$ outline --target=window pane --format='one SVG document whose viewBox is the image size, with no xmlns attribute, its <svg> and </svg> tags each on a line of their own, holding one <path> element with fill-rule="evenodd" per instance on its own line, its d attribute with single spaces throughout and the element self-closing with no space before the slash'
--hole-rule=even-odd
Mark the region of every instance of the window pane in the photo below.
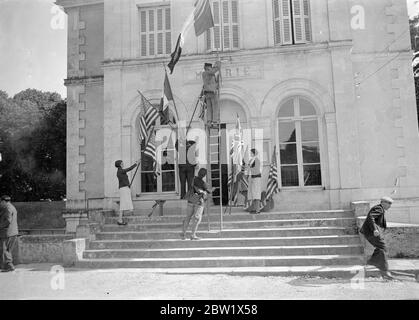
<svg viewBox="0 0 419 320">
<path fill-rule="evenodd" d="M 234 48 L 238 49 L 239 47 L 239 29 L 238 25 L 234 25 L 233 28 L 233 48 Z"/>
<path fill-rule="evenodd" d="M 293 122 L 279 122 L 279 138 L 280 142 L 285 143 L 292 142 L 296 142 L 295 123 Z"/>
<path fill-rule="evenodd" d="M 220 36 L 221 28 L 218 26 L 216 26 L 212 29 L 214 29 L 214 45 L 215 49 L 220 49 L 221 47 L 221 34 Z"/>
<path fill-rule="evenodd" d="M 321 170 L 320 165 L 304 165 L 304 185 L 307 186 L 320 186 L 322 185 L 321 176 Z"/>
<path fill-rule="evenodd" d="M 282 117 L 293 117 L 294 115 L 294 99 L 291 99 L 286 102 L 280 107 L 279 115 L 277 116 Z"/>
<path fill-rule="evenodd" d="M 147 31 L 146 28 L 146 11 L 141 11 L 141 18 L 140 16 L 141 24 L 141 32 L 145 32 Z"/>
<path fill-rule="evenodd" d="M 319 144 L 317 143 L 303 143 L 302 145 L 303 157 L 303 161 L 305 164 L 314 163 L 320 163 L 320 155 Z"/>
<path fill-rule="evenodd" d="M 150 34 L 149 37 L 149 55 L 154 55 L 155 53 L 155 45 L 154 40 L 155 42 L 155 38 L 154 34 Z"/>
<path fill-rule="evenodd" d="M 175 169 L 175 155 L 174 151 L 163 151 L 162 153 L 161 166 L 161 170 L 164 171 L 174 171 Z"/>
<path fill-rule="evenodd" d="M 317 120 L 309 120 L 307 121 L 302 121 L 301 125 L 302 133 L 302 141 L 319 141 L 318 132 L 318 124 Z"/>
<path fill-rule="evenodd" d="M 297 164 L 297 149 L 296 144 L 288 144 L 286 145 L 280 145 L 280 156 L 281 164 Z"/>
<path fill-rule="evenodd" d="M 142 173 L 141 176 L 141 191 L 144 193 L 157 192 L 157 180 L 154 175 L 154 173 Z"/>
<path fill-rule="evenodd" d="M 154 10 L 150 10 L 149 13 L 149 31 L 154 31 Z"/>
<path fill-rule="evenodd" d="M 313 105 L 308 101 L 304 99 L 300 98 L 299 101 L 300 111 L 300 115 L 303 116 L 316 115 L 316 111 Z"/>
<path fill-rule="evenodd" d="M 164 53 L 163 50 L 163 35 L 162 33 L 158 33 L 157 36 L 157 50 L 159 51 L 156 53 L 160 55 Z"/>
<path fill-rule="evenodd" d="M 162 9 L 158 9 L 157 12 L 157 30 L 163 30 L 163 11 Z"/>
<path fill-rule="evenodd" d="M 166 54 L 170 54 L 172 49 L 171 48 L 171 32 L 166 32 Z"/>
<path fill-rule="evenodd" d="M 166 30 L 171 30 L 171 21 L 170 8 L 166 8 L 168 9 L 165 9 L 165 22 Z"/>
<path fill-rule="evenodd" d="M 168 192 L 175 191 L 175 172 L 173 171 L 171 172 L 163 172 L 162 175 L 162 191 L 164 192 Z"/>
<path fill-rule="evenodd" d="M 296 166 L 284 166 L 282 167 L 281 168 L 281 176 L 282 186 L 285 187 L 292 187 L 299 186 L 298 167 Z"/>
<path fill-rule="evenodd" d="M 228 26 L 226 26 L 222 29 L 224 29 L 223 33 L 224 43 L 224 49 L 230 49 L 230 27 Z"/>
</svg>

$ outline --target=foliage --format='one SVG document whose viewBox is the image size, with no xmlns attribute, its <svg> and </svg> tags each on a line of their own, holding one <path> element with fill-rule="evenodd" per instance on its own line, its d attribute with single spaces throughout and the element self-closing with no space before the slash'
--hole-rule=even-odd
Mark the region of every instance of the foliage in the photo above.
<svg viewBox="0 0 419 320">
<path fill-rule="evenodd" d="M 16 201 L 38 201 L 42 199 L 60 200 L 65 197 L 66 153 L 66 101 L 62 100 L 59 94 L 29 89 L 19 93 L 11 99 L 4 91 L 0 91 L 0 150 L 2 157 L 0 164 L 0 194 L 9 194 Z"/>
<path fill-rule="evenodd" d="M 410 31 L 411 38 L 412 50 L 419 51 L 419 48 L 415 48 L 415 37 L 419 37 L 419 15 L 411 19 L 409 19 Z"/>
</svg>

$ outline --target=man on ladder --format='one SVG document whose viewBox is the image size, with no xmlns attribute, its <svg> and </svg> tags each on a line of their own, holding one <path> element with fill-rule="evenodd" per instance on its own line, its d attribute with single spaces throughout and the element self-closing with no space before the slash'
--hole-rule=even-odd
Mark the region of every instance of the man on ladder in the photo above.
<svg viewBox="0 0 419 320">
<path fill-rule="evenodd" d="M 220 110 L 218 98 L 219 96 L 219 78 L 221 66 L 221 61 L 217 61 L 213 67 L 211 63 L 205 63 L 204 68 L 205 71 L 202 73 L 203 85 L 203 93 L 205 97 L 207 108 L 207 122 L 211 125 L 218 125 L 220 122 Z"/>
</svg>

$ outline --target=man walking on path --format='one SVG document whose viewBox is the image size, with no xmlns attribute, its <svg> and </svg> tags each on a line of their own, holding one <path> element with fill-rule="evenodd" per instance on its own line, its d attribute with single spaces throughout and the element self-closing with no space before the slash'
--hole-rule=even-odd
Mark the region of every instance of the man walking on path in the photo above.
<svg viewBox="0 0 419 320">
<path fill-rule="evenodd" d="M 13 259 L 12 252 L 17 239 L 18 233 L 17 215 L 17 211 L 15 207 L 11 204 L 11 198 L 5 195 L 0 198 L 0 246 L 2 249 L 2 262 L 1 264 L 2 272 L 7 272 L 14 271 Z"/>
<path fill-rule="evenodd" d="M 378 268 L 383 278 L 387 280 L 393 280 L 395 279 L 388 270 L 387 249 L 380 228 L 386 229 L 387 225 L 386 224 L 385 213 L 391 206 L 394 201 L 389 197 L 384 197 L 381 199 L 381 203 L 371 208 L 362 227 L 361 227 L 360 231 L 365 237 L 368 242 L 375 247 L 375 249 L 371 257 L 368 259 L 367 264 L 372 265 Z"/>
</svg>

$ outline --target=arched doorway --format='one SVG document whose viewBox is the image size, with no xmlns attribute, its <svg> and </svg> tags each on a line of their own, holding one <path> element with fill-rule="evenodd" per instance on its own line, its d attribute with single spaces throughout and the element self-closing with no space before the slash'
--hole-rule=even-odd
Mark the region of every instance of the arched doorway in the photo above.
<svg viewBox="0 0 419 320">
<path fill-rule="evenodd" d="M 175 112 L 169 107 L 169 117 L 171 124 L 164 122 L 159 118 L 152 124 L 154 128 L 152 138 L 156 151 L 156 161 L 150 156 L 141 152 L 145 147 L 145 141 L 140 142 L 140 119 L 142 114 L 139 114 L 135 122 L 135 127 L 133 139 L 134 141 L 134 160 L 141 159 L 141 164 L 133 184 L 133 189 L 137 198 L 155 198 L 156 194 L 166 196 L 170 198 L 176 198 L 178 194 L 178 181 L 177 158 L 177 153 L 175 148 L 175 144 L 177 137 L 177 121 Z M 152 104 L 159 109 L 159 102 Z"/>
</svg>

